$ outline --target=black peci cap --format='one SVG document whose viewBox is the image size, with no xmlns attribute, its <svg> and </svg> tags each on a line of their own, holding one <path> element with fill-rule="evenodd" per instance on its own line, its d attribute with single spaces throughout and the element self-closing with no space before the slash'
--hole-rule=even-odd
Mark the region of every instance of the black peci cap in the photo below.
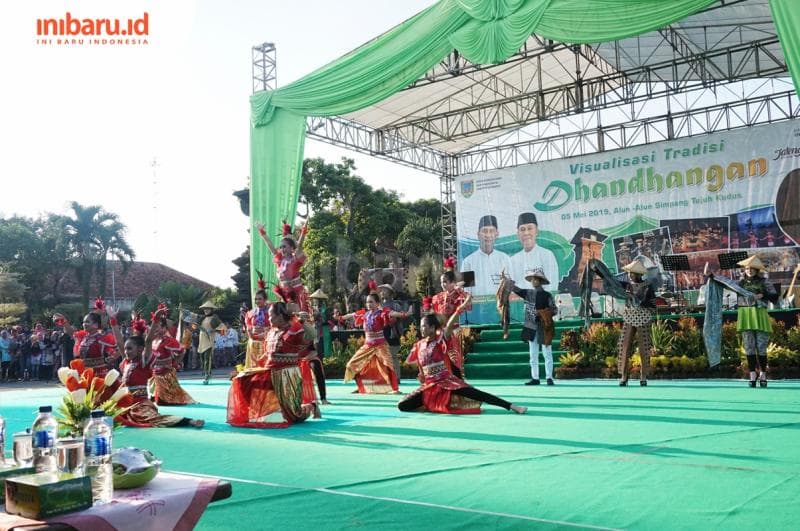
<svg viewBox="0 0 800 531">
<path fill-rule="evenodd" d="M 534 213 L 526 212 L 520 214 L 518 218 L 517 227 L 526 224 L 530 224 L 532 223 L 538 225 L 537 219 Z"/>
<path fill-rule="evenodd" d="M 486 226 L 492 226 L 498 228 L 497 218 L 493 215 L 483 215 L 479 221 L 478 230 Z"/>
</svg>

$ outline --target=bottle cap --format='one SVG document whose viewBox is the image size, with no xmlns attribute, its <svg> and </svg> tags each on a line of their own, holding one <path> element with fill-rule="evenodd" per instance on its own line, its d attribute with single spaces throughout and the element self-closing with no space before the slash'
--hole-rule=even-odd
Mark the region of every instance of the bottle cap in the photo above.
<svg viewBox="0 0 800 531">
<path fill-rule="evenodd" d="M 101 418 L 105 416 L 105 412 L 102 410 L 95 410 L 91 412 L 91 417 L 94 418 Z"/>
<path fill-rule="evenodd" d="M 49 406 L 40 406 L 39 408 L 39 412 L 42 413 L 48 413 L 52 412 L 52 406 L 48 405 Z"/>
</svg>

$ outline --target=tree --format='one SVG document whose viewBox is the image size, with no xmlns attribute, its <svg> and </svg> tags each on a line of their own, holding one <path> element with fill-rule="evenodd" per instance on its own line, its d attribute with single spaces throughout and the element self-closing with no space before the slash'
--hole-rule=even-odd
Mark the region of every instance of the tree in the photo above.
<svg viewBox="0 0 800 531">
<path fill-rule="evenodd" d="M 237 266 L 238 271 L 231 278 L 234 282 L 239 296 L 241 300 L 249 301 L 251 297 L 250 262 L 250 247 L 248 246 L 244 252 L 238 257 L 231 262 Z"/>
<path fill-rule="evenodd" d="M 68 216 L 64 219 L 64 225 L 72 250 L 72 266 L 75 271 L 77 279 L 82 288 L 82 298 L 81 302 L 88 305 L 90 284 L 95 271 L 102 274 L 100 288 L 102 296 L 105 291 L 105 275 L 107 259 L 109 252 L 122 261 L 132 261 L 136 256 L 125 240 L 125 225 L 120 222 L 116 214 L 105 211 L 98 205 L 84 206 L 73 200 L 70 204 L 72 211 L 72 217 Z"/>
<path fill-rule="evenodd" d="M 15 324 L 20 321 L 20 317 L 27 312 L 27 306 L 23 301 L 26 288 L 19 280 L 17 275 L 12 273 L 0 272 L 0 327 Z"/>
<path fill-rule="evenodd" d="M 442 232 L 441 223 L 437 220 L 425 217 L 413 217 L 405 226 L 398 236 L 396 242 L 397 249 L 399 250 L 406 261 L 410 263 L 416 263 L 424 256 L 440 256 L 442 247 Z"/>
<path fill-rule="evenodd" d="M 126 226 L 119 222 L 112 222 L 99 227 L 97 236 L 98 250 L 98 260 L 96 264 L 96 271 L 99 277 L 99 295 L 104 298 L 106 297 L 107 277 L 107 258 L 110 255 L 117 259 L 122 265 L 123 272 L 127 272 L 131 264 L 135 254 L 125 238 Z"/>
</svg>

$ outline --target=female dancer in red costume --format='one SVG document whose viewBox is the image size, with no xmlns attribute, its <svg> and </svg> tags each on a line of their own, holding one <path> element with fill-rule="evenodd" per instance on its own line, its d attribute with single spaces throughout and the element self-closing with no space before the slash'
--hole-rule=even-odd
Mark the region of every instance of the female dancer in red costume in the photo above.
<svg viewBox="0 0 800 531">
<path fill-rule="evenodd" d="M 319 419 L 319 408 L 313 395 L 313 385 L 304 385 L 299 363 L 311 350 L 311 343 L 305 339 L 305 331 L 303 325 L 295 319 L 285 303 L 278 302 L 271 305 L 269 311 L 270 328 L 265 339 L 265 355 L 259 361 L 258 367 L 243 371 L 233 378 L 228 398 L 227 421 L 232 426 L 262 428 L 282 428 L 305 420 L 312 415 Z"/>
<path fill-rule="evenodd" d="M 358 393 L 373 393 L 377 394 L 394 393 L 399 393 L 398 386 L 399 377 L 395 372 L 390 351 L 383 333 L 384 328 L 390 325 L 390 319 L 407 317 L 407 313 L 394 311 L 379 306 L 379 299 L 377 294 L 371 293 L 367 296 L 366 305 L 366 311 L 362 310 L 343 316 L 344 319 L 356 317 L 356 325 L 362 324 L 365 332 L 365 343 L 352 357 L 347 364 L 344 379 L 345 383 L 355 379 Z"/>
<path fill-rule="evenodd" d="M 148 365 L 152 369 L 153 375 L 150 381 L 150 389 L 155 403 L 159 405 L 184 405 L 197 403 L 181 386 L 178 380 L 176 369 L 182 359 L 183 347 L 180 342 L 170 335 L 166 316 L 168 309 L 165 304 L 159 304 L 157 313 L 152 316 L 151 331 L 154 337 L 152 345 L 152 356 L 145 359 Z"/>
<path fill-rule="evenodd" d="M 470 386 L 461 379 L 453 375 L 448 368 L 448 349 L 446 342 L 458 318 L 458 312 L 454 312 L 442 331 L 441 324 L 436 314 L 427 314 L 421 319 L 420 328 L 423 338 L 415 344 L 405 363 L 418 364 L 420 372 L 419 378 L 422 385 L 398 403 L 398 408 L 402 411 L 412 411 L 422 408 L 435 413 L 444 413 L 461 414 L 480 413 L 481 401 L 521 414 L 527 412 L 527 407 L 512 404 L 500 398 Z M 463 302 L 457 309 L 462 310 L 467 306 Z"/>
<path fill-rule="evenodd" d="M 458 318 L 463 311 L 469 310 L 472 297 L 470 293 L 466 292 L 457 284 L 455 274 L 451 268 L 455 266 L 450 257 L 445 263 L 446 270 L 441 277 L 441 285 L 443 291 L 433 296 L 432 301 L 433 312 L 442 316 L 445 322 L 449 320 L 451 316 L 456 315 L 453 332 L 447 341 L 448 355 L 451 365 L 451 372 L 458 377 L 463 377 L 463 369 L 464 361 L 461 332 L 458 322 Z"/>
<path fill-rule="evenodd" d="M 76 331 L 64 315 L 57 313 L 53 315 L 54 324 L 64 327 L 64 333 L 73 335 L 75 342 L 72 356 L 83 359 L 85 368 L 92 368 L 96 377 L 105 377 L 114 360 L 118 356 L 116 340 L 112 332 L 105 333 L 102 328 L 102 315 L 105 311 L 105 303 L 99 296 L 95 302 L 95 308 L 85 316 L 82 323 L 84 329 Z M 115 318 L 111 318 L 110 323 L 112 328 L 118 325 Z"/>
<path fill-rule="evenodd" d="M 302 249 L 303 242 L 307 232 L 307 224 L 302 227 L 299 239 L 295 242 L 291 235 L 291 227 L 287 224 L 283 223 L 283 237 L 277 249 L 262 224 L 258 222 L 257 227 L 259 233 L 273 255 L 279 281 L 278 285 L 272 291 L 285 303 L 293 302 L 299 305 L 301 311 L 311 313 L 310 300 L 300 277 L 300 270 L 305 262 L 306 257 Z"/>
<path fill-rule="evenodd" d="M 268 304 L 266 291 L 264 290 L 263 279 L 259 278 L 258 283 L 260 289 L 256 292 L 254 297 L 255 307 L 245 314 L 245 325 L 248 338 L 245 360 L 245 369 L 252 368 L 257 366 L 264 353 L 264 342 L 269 326 Z"/>
<path fill-rule="evenodd" d="M 204 420 L 171 415 L 161 415 L 153 402 L 148 399 L 147 383 L 153 373 L 144 359 L 151 356 L 152 344 L 155 338 L 155 333 L 153 327 L 145 337 L 146 327 L 144 320 L 134 320 L 132 328 L 134 333 L 124 343 L 120 330 L 114 329 L 118 345 L 124 344 L 124 358 L 120 366 L 122 385 L 127 386 L 128 390 L 134 398 L 134 404 L 118 418 L 127 426 L 134 427 L 171 427 L 190 426 L 200 428 L 205 424 Z"/>
</svg>

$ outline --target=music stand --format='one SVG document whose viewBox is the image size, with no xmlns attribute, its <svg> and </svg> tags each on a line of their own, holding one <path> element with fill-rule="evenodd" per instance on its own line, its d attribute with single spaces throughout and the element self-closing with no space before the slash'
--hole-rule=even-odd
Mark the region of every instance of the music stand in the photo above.
<svg viewBox="0 0 800 531">
<path fill-rule="evenodd" d="M 745 251 L 734 251 L 736 252 L 724 253 L 718 255 L 718 259 L 721 270 L 727 270 L 739 268 L 738 262 L 739 262 L 748 258 L 748 253 Z"/>
<path fill-rule="evenodd" d="M 672 255 L 660 255 L 661 263 L 665 271 L 687 271 L 691 270 L 687 254 L 674 254 Z"/>
<path fill-rule="evenodd" d="M 686 310 L 686 300 L 683 294 L 683 290 L 678 290 L 678 285 L 677 280 L 675 277 L 675 272 L 680 271 L 690 271 L 691 269 L 687 255 L 683 254 L 674 254 L 672 255 L 660 255 L 661 263 L 665 271 L 669 271 L 673 273 L 673 282 L 675 290 L 678 291 L 677 304 L 678 308 Z"/>
</svg>

